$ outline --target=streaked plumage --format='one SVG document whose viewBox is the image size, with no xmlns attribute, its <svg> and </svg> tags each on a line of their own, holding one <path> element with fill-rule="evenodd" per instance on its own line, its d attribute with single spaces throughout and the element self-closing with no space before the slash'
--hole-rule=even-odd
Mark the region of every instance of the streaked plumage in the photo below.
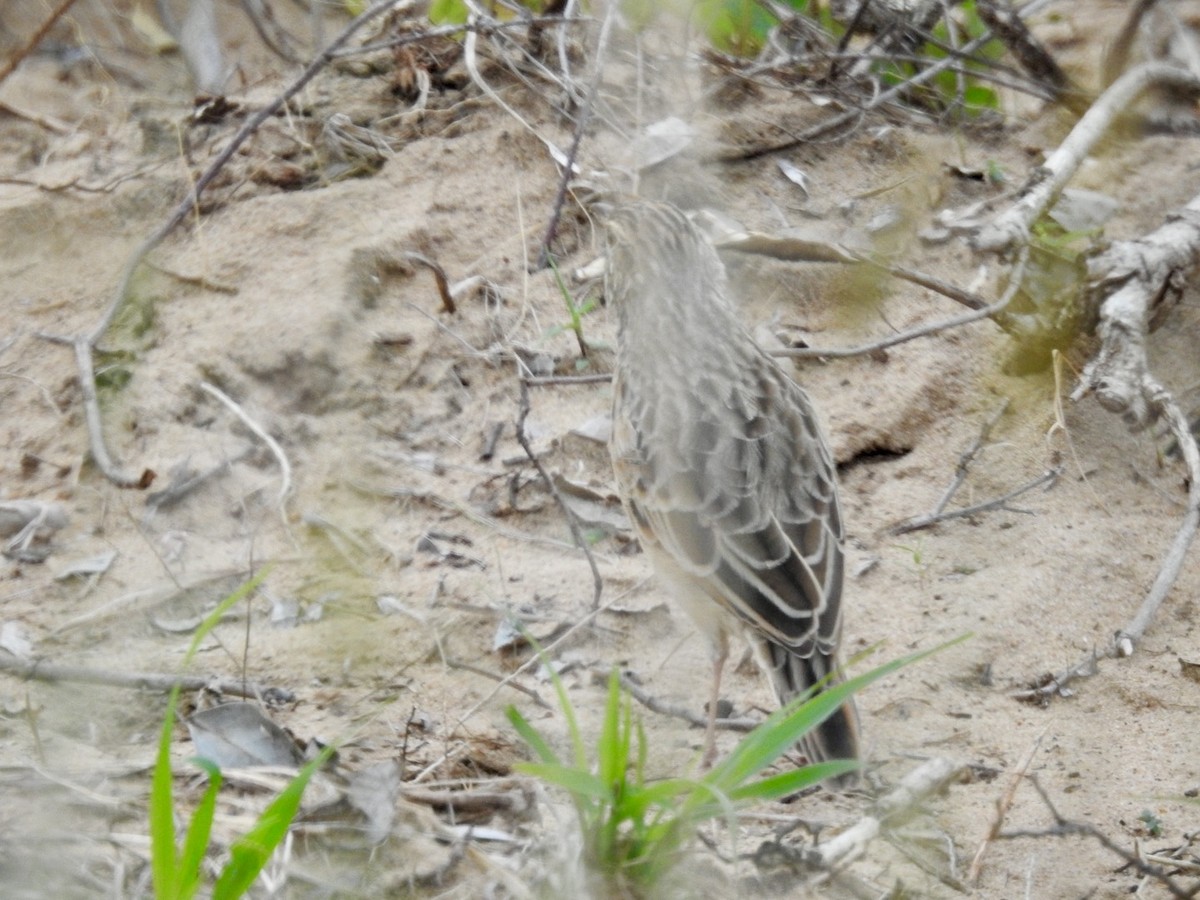
<svg viewBox="0 0 1200 900">
<path fill-rule="evenodd" d="M 843 572 L 842 525 L 833 461 L 808 397 L 755 342 L 738 318 L 728 296 L 725 269 L 709 241 L 674 206 L 640 201 L 615 210 L 609 221 L 608 295 L 620 318 L 611 451 L 618 488 L 643 545 L 670 591 L 714 643 L 714 702 L 730 635 L 745 634 L 783 703 L 832 674 L 837 681 Z M 857 715 L 849 703 L 802 743 L 811 761 L 858 757 Z M 711 760 L 713 703 L 705 755 Z"/>
</svg>

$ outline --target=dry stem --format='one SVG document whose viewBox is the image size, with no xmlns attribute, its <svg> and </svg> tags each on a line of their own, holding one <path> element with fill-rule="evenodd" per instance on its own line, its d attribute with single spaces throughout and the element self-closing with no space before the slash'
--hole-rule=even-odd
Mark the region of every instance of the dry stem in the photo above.
<svg viewBox="0 0 1200 900">
<path fill-rule="evenodd" d="M 1163 63 L 1148 63 L 1126 72 L 1093 104 L 1067 137 L 1043 165 L 1033 172 L 1019 200 L 978 232 L 973 242 L 977 250 L 1000 252 L 1027 245 L 1032 226 L 1052 204 L 1099 140 L 1146 89 L 1157 84 L 1200 90 L 1200 79 L 1183 69 Z"/>
</svg>

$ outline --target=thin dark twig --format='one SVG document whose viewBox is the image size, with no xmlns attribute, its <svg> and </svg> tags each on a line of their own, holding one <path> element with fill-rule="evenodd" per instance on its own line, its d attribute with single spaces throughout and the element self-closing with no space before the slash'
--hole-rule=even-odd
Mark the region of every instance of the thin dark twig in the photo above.
<svg viewBox="0 0 1200 900">
<path fill-rule="evenodd" d="M 952 56 L 947 56 L 911 78 L 878 94 L 862 106 L 846 110 L 827 119 L 786 140 L 747 148 L 740 148 L 716 155 L 719 161 L 745 161 L 759 158 L 763 156 L 792 149 L 803 144 L 811 142 L 881 106 L 901 96 L 907 91 L 936 77 L 939 73 L 956 64 L 957 60 Z M 985 45 L 992 37 L 991 32 L 986 32 L 960 48 L 960 52 L 969 54 Z"/>
<path fill-rule="evenodd" d="M 454 315 L 457 311 L 457 307 L 450 290 L 447 277 L 443 268 L 437 263 L 417 252 L 409 251 L 399 254 L 402 258 L 416 265 L 422 266 L 430 270 L 434 276 L 438 291 L 442 301 L 442 311 Z"/>
<path fill-rule="evenodd" d="M 852 19 L 838 43 L 835 54 L 839 56 L 845 52 L 851 40 L 857 32 L 871 5 L 872 0 L 863 0 L 859 4 Z M 828 78 L 832 80 L 837 77 L 839 60 L 835 59 L 830 69 Z"/>
<path fill-rule="evenodd" d="M 136 249 L 127 263 L 109 308 L 88 339 L 93 346 L 109 327 L 124 299 L 133 278 L 145 257 L 197 208 L 201 194 L 242 145 L 256 132 L 267 119 L 274 115 L 328 65 L 333 61 L 335 52 L 366 24 L 394 8 L 412 0 L 381 0 L 349 23 L 281 93 L 247 119 L 242 126 L 208 167 L 195 181 L 185 197 L 179 202 L 165 222 Z"/>
<path fill-rule="evenodd" d="M 465 31 L 473 31 L 484 34 L 536 25 L 550 26 L 557 25 L 583 24 L 592 21 L 586 17 L 542 16 L 527 20 L 514 20 L 503 22 L 488 20 L 453 24 L 431 28 L 415 33 L 409 33 L 385 40 L 337 51 L 331 55 L 335 58 L 340 58 L 373 53 L 381 50 L 390 49 L 439 37 L 451 37 Z"/>
<path fill-rule="evenodd" d="M 118 487 L 146 488 L 153 479 L 155 474 L 147 468 L 138 477 L 127 474 L 113 461 L 104 443 L 101 415 L 95 389 L 95 376 L 92 355 L 94 348 L 110 326 L 124 302 L 134 276 L 150 252 L 197 208 L 200 195 L 239 148 L 263 123 L 304 87 L 333 60 L 333 53 L 365 25 L 382 14 L 410 0 L 382 0 L 354 19 L 305 69 L 283 92 L 249 118 L 209 166 L 195 181 L 164 223 L 139 245 L 127 262 L 109 306 L 90 333 L 72 338 L 57 338 L 58 342 L 71 344 L 74 348 L 93 458 L 101 472 Z"/>
<path fill-rule="evenodd" d="M 1009 406 L 1007 397 L 983 426 L 972 445 L 960 455 L 952 482 L 928 516 L 908 520 L 892 532 L 898 534 L 929 526 L 942 519 L 945 508 L 965 481 L 971 464 L 987 440 L 992 430 Z"/>
<path fill-rule="evenodd" d="M 499 674 L 465 661 L 451 658 L 446 658 L 446 664 L 449 668 L 467 671 L 490 679 L 520 692 L 531 698 L 540 708 L 551 709 L 550 705 L 534 690 L 507 676 L 503 676 Z"/>
<path fill-rule="evenodd" d="M 1074 680 L 1091 677 L 1099 673 L 1098 661 L 1103 658 L 1116 658 L 1115 646 L 1111 646 L 1102 651 L 1094 651 L 1082 660 L 1069 668 L 1041 680 L 1040 684 L 1028 689 L 1012 692 L 1010 696 L 1022 702 L 1031 702 L 1037 705 L 1045 705 L 1053 697 L 1061 695 L 1065 696 L 1065 688 Z"/>
<path fill-rule="evenodd" d="M 934 508 L 932 515 L 940 516 L 954 495 L 965 481 L 971 464 L 990 436 L 991 432 L 1010 405 L 1009 399 L 1005 398 L 982 428 L 972 445 L 960 455 L 957 465 L 953 481 Z"/>
<path fill-rule="evenodd" d="M 530 376 L 525 376 L 521 379 L 523 384 L 533 387 L 541 387 L 559 385 L 586 384 L 610 382 L 613 377 L 611 373 L 600 373 L 587 375 L 569 376 L 546 376 L 542 377 Z"/>
<path fill-rule="evenodd" d="M 1147 863 L 1136 854 L 1120 846 L 1096 827 L 1090 824 L 1069 820 L 1062 816 L 1034 774 L 1025 776 L 1032 785 L 1055 820 L 1055 826 L 1050 829 L 1039 830 L 1025 829 L 1001 832 L 997 837 L 1004 839 L 1080 836 L 1093 838 L 1105 848 L 1125 861 L 1126 865 L 1135 868 L 1139 874 L 1153 879 L 1162 885 L 1173 897 L 1186 900 L 1200 895 L 1200 884 L 1187 888 L 1180 885 L 1161 868 Z"/>
<path fill-rule="evenodd" d="M 925 324 L 860 347 L 831 349 L 823 348 L 791 348 L 771 351 L 772 355 L 795 358 L 842 358 L 868 354 L 921 337 L 958 327 L 998 315 L 1008 306 L 1020 287 L 1029 255 L 1028 245 L 1021 249 L 1019 259 L 1013 268 L 1008 287 L 997 302 L 957 317 Z"/>
<path fill-rule="evenodd" d="M 1077 111 L 1082 112 L 1087 102 L 1083 91 L 1074 85 L 1054 58 L 1029 30 L 1019 12 L 1008 3 L 1001 4 L 995 0 L 981 0 L 976 5 L 976 10 L 980 18 L 1016 58 L 1026 72 L 1043 84 L 1048 85 L 1054 98 L 1062 97 Z"/>
<path fill-rule="evenodd" d="M 629 693 L 634 699 L 653 712 L 670 717 L 681 719 L 696 727 L 707 727 L 708 719 L 706 715 L 701 715 L 681 706 L 670 704 L 650 694 L 623 673 L 617 673 L 622 689 Z M 738 732 L 749 732 L 762 722 L 746 718 L 718 718 L 715 722 L 715 727 Z M 597 671 L 598 678 L 601 673 Z M 603 677 L 608 678 L 606 673 Z"/>
<path fill-rule="evenodd" d="M 7 78 L 38 45 L 62 15 L 66 13 L 77 0 L 62 0 L 58 6 L 52 10 L 49 15 L 24 45 L 16 51 L 4 65 L 0 67 L 0 83 L 4 82 Z"/>
<path fill-rule="evenodd" d="M 866 265 L 886 274 L 943 295 L 973 310 L 983 310 L 990 305 L 983 297 L 930 274 L 891 263 L 874 256 L 855 252 L 833 242 L 758 234 L 736 236 L 716 243 L 718 251 L 729 251 L 751 255 L 762 255 L 789 262 L 808 262 L 854 264 Z"/>
<path fill-rule="evenodd" d="M 292 49 L 293 39 L 275 18 L 270 6 L 262 0 L 240 0 L 241 7 L 260 38 L 269 49 L 288 63 L 297 64 L 300 60 Z"/>
<path fill-rule="evenodd" d="M 516 437 L 530 462 L 535 468 L 564 515 L 573 539 L 579 548 L 584 552 L 593 577 L 593 610 L 599 609 L 603 588 L 603 581 L 590 548 L 579 526 L 576 516 L 566 503 L 543 464 L 534 452 L 525 432 L 525 423 L 530 410 L 528 388 L 523 378 L 519 378 L 520 392 L 520 402 L 518 415 L 515 425 Z M 522 365 L 518 359 L 518 366 Z"/>
<path fill-rule="evenodd" d="M 995 499 L 948 512 L 937 513 L 908 520 L 890 528 L 890 534 L 899 535 L 929 527 L 936 523 L 970 516 L 995 509 L 1006 508 L 1008 503 L 1017 497 L 1044 484 L 1053 484 L 1061 474 L 1061 470 L 1053 467 L 1031 481 Z"/>
<path fill-rule="evenodd" d="M 233 696 L 256 698 L 266 697 L 287 702 L 295 698 L 291 692 L 278 688 L 266 688 L 240 680 L 228 680 L 205 676 L 188 676 L 177 674 L 143 673 L 110 670 L 37 661 L 31 662 L 17 659 L 6 654 L 0 654 L 0 669 L 23 678 L 51 682 L 74 682 L 162 692 L 170 691 L 177 685 L 186 691 L 212 689 Z"/>
<path fill-rule="evenodd" d="M 605 16 L 598 39 L 592 76 L 583 106 L 577 119 L 575 131 L 559 183 L 551 213 L 535 265 L 535 270 L 540 271 L 548 264 L 551 244 L 556 235 L 566 197 L 575 167 L 575 161 L 594 106 L 600 83 L 605 52 L 611 25 L 615 17 L 615 6 L 610 6 Z"/>
</svg>

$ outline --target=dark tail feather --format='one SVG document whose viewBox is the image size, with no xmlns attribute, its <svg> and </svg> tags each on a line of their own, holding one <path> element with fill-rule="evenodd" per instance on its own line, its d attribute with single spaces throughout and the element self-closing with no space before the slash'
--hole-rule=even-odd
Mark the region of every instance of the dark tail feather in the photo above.
<svg viewBox="0 0 1200 900">
<path fill-rule="evenodd" d="M 785 704 L 824 681 L 824 687 L 839 683 L 844 680 L 835 660 L 816 651 L 809 657 L 800 656 L 788 648 L 772 644 L 767 647 L 773 685 L 781 703 Z M 834 760 L 860 760 L 859 723 L 857 711 L 853 699 L 849 699 L 818 726 L 801 739 L 799 746 L 811 763 Z M 857 780 L 857 773 L 852 773 L 835 780 L 837 787 L 851 787 Z"/>
</svg>

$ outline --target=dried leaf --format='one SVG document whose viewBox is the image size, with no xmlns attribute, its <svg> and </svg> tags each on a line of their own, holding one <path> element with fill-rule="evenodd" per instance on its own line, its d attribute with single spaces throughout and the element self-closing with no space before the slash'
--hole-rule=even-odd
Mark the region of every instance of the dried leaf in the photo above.
<svg viewBox="0 0 1200 900">
<path fill-rule="evenodd" d="M 776 162 L 780 170 L 785 177 L 800 188 L 806 200 L 809 195 L 809 179 L 807 174 L 796 165 L 785 159 L 781 159 Z"/>
<path fill-rule="evenodd" d="M 187 720 L 187 726 L 198 755 L 223 768 L 257 766 L 295 766 L 303 763 L 303 757 L 293 740 L 277 725 L 263 714 L 257 705 L 248 703 L 229 703 L 196 713 Z"/>
<path fill-rule="evenodd" d="M 632 166 L 637 169 L 645 169 L 678 155 L 694 141 L 697 132 L 691 125 L 676 117 L 669 117 L 648 126 L 643 133 L 635 138 L 628 148 Z"/>
<path fill-rule="evenodd" d="M 367 821 L 367 838 L 371 844 L 380 844 L 388 837 L 396 818 L 396 805 L 401 783 L 401 773 L 398 765 L 390 761 L 384 761 L 370 766 L 354 775 L 346 789 L 346 798 L 352 806 L 362 812 Z"/>
<path fill-rule="evenodd" d="M 1119 207 L 1118 201 L 1110 196 L 1097 192 L 1083 189 L 1065 188 L 1048 215 L 1067 232 L 1088 232 L 1098 230 L 1115 215 Z"/>
<path fill-rule="evenodd" d="M 175 51 L 178 47 L 178 43 L 162 26 L 156 18 L 140 5 L 134 9 L 130 21 L 136 34 L 143 41 L 157 54 L 164 54 Z"/>
<path fill-rule="evenodd" d="M 1183 677 L 1196 682 L 1200 683 L 1200 663 L 1188 661 L 1180 657 L 1178 660 Z"/>
<path fill-rule="evenodd" d="M 110 567 L 117 556 L 116 550 L 110 550 L 96 555 L 65 564 L 54 576 L 56 580 L 65 580 L 78 576 L 88 576 L 105 573 Z"/>
<path fill-rule="evenodd" d="M 28 630 L 23 624 L 12 621 L 6 621 L 0 627 L 0 648 L 6 651 L 21 660 L 29 660 L 33 658 L 34 646 L 28 635 Z"/>
</svg>

